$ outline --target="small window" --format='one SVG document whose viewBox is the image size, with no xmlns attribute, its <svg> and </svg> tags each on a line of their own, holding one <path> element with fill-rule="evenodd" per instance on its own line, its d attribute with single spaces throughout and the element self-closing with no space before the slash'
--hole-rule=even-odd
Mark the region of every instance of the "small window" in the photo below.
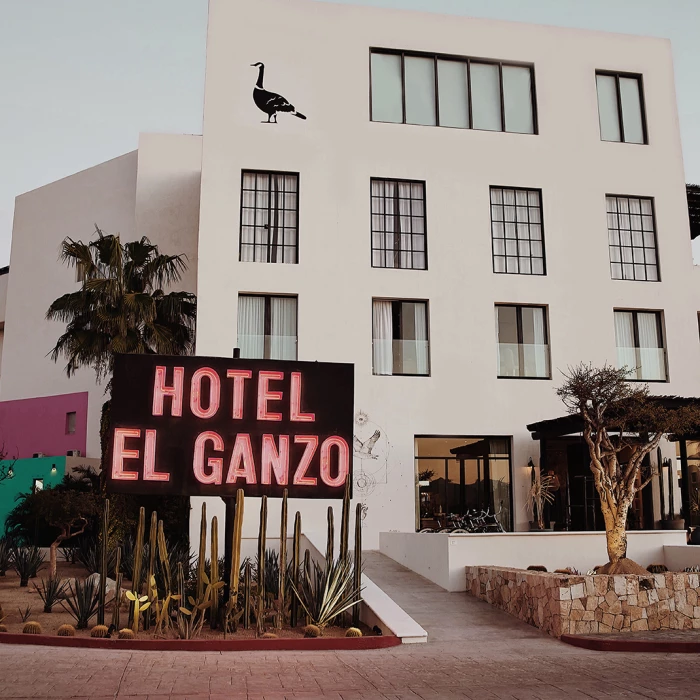
<svg viewBox="0 0 700 700">
<path fill-rule="evenodd" d="M 662 317 L 661 311 L 614 310 L 617 357 L 617 365 L 619 369 L 625 367 L 630 371 L 629 380 L 652 381 L 667 381 L 667 370 Z"/>
<path fill-rule="evenodd" d="M 44 480 L 42 479 L 35 478 L 34 480 L 33 478 L 32 491 L 34 493 L 43 490 L 44 486 Z"/>
<path fill-rule="evenodd" d="M 298 174 L 269 172 L 243 171 L 242 178 L 241 207 L 240 261 L 247 262 L 282 263 L 298 264 Z"/>
<path fill-rule="evenodd" d="M 74 434 L 76 431 L 76 412 L 67 412 L 66 415 L 66 425 L 65 430 L 66 434 Z"/>
<path fill-rule="evenodd" d="M 496 312 L 498 353 L 498 378 L 531 378 L 546 379 L 550 378 L 550 357 L 548 341 L 547 316 L 546 307 L 536 306 L 496 305 Z"/>
<path fill-rule="evenodd" d="M 498 273 L 545 275 L 545 260 L 542 215 L 541 194 L 539 190 L 490 187 L 493 266 L 493 271 Z"/>
<path fill-rule="evenodd" d="M 371 211 L 372 267 L 415 269 L 423 270 L 427 268 L 425 196 L 425 186 L 424 182 L 372 179 L 371 184 Z"/>
<path fill-rule="evenodd" d="M 611 272 L 612 279 L 646 281 L 659 281 L 658 257 L 652 199 L 647 198 L 607 195 L 606 202 Z"/>
<path fill-rule="evenodd" d="M 640 75 L 606 72 L 596 72 L 596 80 L 601 140 L 642 144 L 646 144 L 647 140 L 642 83 L 642 79 Z"/>
<path fill-rule="evenodd" d="M 373 304 L 373 374 L 378 375 L 429 375 L 429 353 L 427 301 L 407 301 L 374 299 Z"/>
<path fill-rule="evenodd" d="M 240 357 L 249 359 L 297 360 L 297 297 L 287 296 L 255 295 L 241 295 L 239 297 L 238 310 L 238 345 L 240 349 Z"/>
</svg>

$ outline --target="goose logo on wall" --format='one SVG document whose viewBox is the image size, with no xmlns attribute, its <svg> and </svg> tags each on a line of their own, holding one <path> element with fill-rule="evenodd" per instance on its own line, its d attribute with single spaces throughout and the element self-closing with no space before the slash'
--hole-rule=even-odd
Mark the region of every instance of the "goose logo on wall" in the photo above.
<svg viewBox="0 0 700 700">
<path fill-rule="evenodd" d="M 259 69 L 257 82 L 253 91 L 253 98 L 256 105 L 260 110 L 268 115 L 267 123 L 277 123 L 277 112 L 287 112 L 301 119 L 306 120 L 306 115 L 296 111 L 295 107 L 284 97 L 276 93 L 265 90 L 263 84 L 265 67 L 263 63 L 258 62 L 250 65 Z"/>
</svg>

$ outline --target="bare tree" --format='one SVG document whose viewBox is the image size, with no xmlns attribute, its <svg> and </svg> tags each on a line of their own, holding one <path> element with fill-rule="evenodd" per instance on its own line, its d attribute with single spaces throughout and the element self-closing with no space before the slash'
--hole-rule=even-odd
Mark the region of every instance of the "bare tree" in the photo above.
<svg viewBox="0 0 700 700">
<path fill-rule="evenodd" d="M 651 397 L 646 384 L 631 383 L 627 379 L 629 372 L 628 368 L 618 369 L 605 364 L 601 369 L 582 363 L 564 373 L 565 382 L 556 392 L 570 413 L 581 416 L 583 423 L 583 436 L 588 447 L 595 486 L 599 495 L 605 525 L 609 562 L 599 573 L 647 573 L 644 569 L 627 558 L 627 539 L 626 526 L 629 509 L 638 491 L 648 485 L 656 474 L 653 469 L 643 474 L 642 463 L 645 457 L 658 446 L 663 437 L 671 433 L 682 435 L 697 431 L 700 424 L 700 407 L 690 402 L 672 409 Z"/>
</svg>

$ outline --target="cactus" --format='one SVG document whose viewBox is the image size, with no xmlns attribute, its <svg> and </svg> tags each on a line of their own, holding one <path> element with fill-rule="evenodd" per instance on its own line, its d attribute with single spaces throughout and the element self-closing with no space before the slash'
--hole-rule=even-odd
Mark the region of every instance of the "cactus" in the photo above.
<svg viewBox="0 0 700 700">
<path fill-rule="evenodd" d="M 106 638 L 109 636 L 109 632 L 108 627 L 102 624 L 98 624 L 93 627 L 90 631 L 90 636 L 93 638 Z"/>
<path fill-rule="evenodd" d="M 244 581 L 244 613 L 243 617 L 244 623 L 244 629 L 249 629 L 250 623 L 251 593 L 251 564 L 249 560 L 246 560 L 245 564 Z"/>
<path fill-rule="evenodd" d="M 22 632 L 24 634 L 42 634 L 42 628 L 39 622 L 35 621 L 28 621 L 24 626 Z"/>
<path fill-rule="evenodd" d="M 206 538 L 207 530 L 206 507 L 206 502 L 203 502 L 201 511 L 200 534 L 199 556 L 197 564 L 197 574 L 196 595 L 197 601 L 202 598 L 204 591 L 205 560 L 206 554 Z"/>
<path fill-rule="evenodd" d="M 652 563 L 647 567 L 647 571 L 653 574 L 668 572 L 668 568 L 664 564 Z"/>
<path fill-rule="evenodd" d="M 139 511 L 139 517 L 137 529 L 136 541 L 134 547 L 134 559 L 131 590 L 135 595 L 140 593 L 141 574 L 143 553 L 143 542 L 145 531 L 145 508 L 141 507 Z"/>
<path fill-rule="evenodd" d="M 359 628 L 355 627 L 351 627 L 346 630 L 345 637 L 354 637 L 354 638 L 363 636 L 361 631 Z"/>
<path fill-rule="evenodd" d="M 341 559 L 347 558 L 349 551 L 349 529 L 350 507 L 350 481 L 349 477 L 346 481 L 343 497 L 341 523 L 340 546 L 339 555 Z"/>
<path fill-rule="evenodd" d="M 57 632 L 57 636 L 66 636 L 70 637 L 75 636 L 76 632 L 75 628 L 69 624 L 63 624 L 59 626 Z"/>
<path fill-rule="evenodd" d="M 260 638 L 263 639 L 277 639 L 279 635 L 269 632 L 267 632 L 262 634 Z"/>
<path fill-rule="evenodd" d="M 123 628 L 118 633 L 118 639 L 127 640 L 131 640 L 135 638 L 134 632 L 129 628 Z"/>
<path fill-rule="evenodd" d="M 545 566 L 541 565 L 531 565 L 527 567 L 528 572 L 529 571 L 543 572 L 547 572 L 547 568 Z"/>
<path fill-rule="evenodd" d="M 211 536 L 210 555 L 211 559 L 210 582 L 213 587 L 219 582 L 218 559 L 218 520 L 215 515 L 212 519 L 211 530 Z M 212 630 L 216 630 L 218 625 L 219 605 L 219 594 L 218 590 L 214 589 L 212 595 L 212 602 L 210 612 L 210 626 Z"/>
<path fill-rule="evenodd" d="M 106 499 L 104 504 L 101 533 L 100 566 L 99 573 L 100 577 L 98 606 L 97 615 L 97 621 L 100 626 L 104 624 L 106 596 L 106 580 L 108 573 L 107 569 L 108 553 L 109 516 L 110 504 L 109 499 Z"/>
<path fill-rule="evenodd" d="M 353 582 L 355 591 L 357 591 L 357 600 L 361 599 L 362 556 L 362 504 L 358 503 L 356 507 L 355 532 L 354 557 Z M 352 613 L 352 621 L 355 629 L 360 622 L 360 604 L 353 606 Z"/>
<path fill-rule="evenodd" d="M 234 612 L 238 606 L 238 595 L 240 587 L 241 549 L 242 530 L 244 511 L 244 494 L 243 489 L 238 489 L 236 495 L 234 521 L 232 530 L 231 551 L 228 598 L 225 611 L 225 617 L 224 634 L 228 633 L 231 622 L 236 625 L 241 612 L 234 616 Z"/>
<path fill-rule="evenodd" d="M 321 629 L 317 626 L 312 624 L 307 624 L 303 629 L 304 637 L 309 638 L 316 638 L 322 635 Z"/>
<path fill-rule="evenodd" d="M 285 621 L 286 577 L 287 579 L 287 536 L 288 502 L 288 491 L 285 487 L 283 494 L 281 512 L 279 558 L 278 604 L 279 608 L 276 623 L 277 628 L 281 629 Z"/>
<path fill-rule="evenodd" d="M 301 516 L 297 510 L 295 517 L 293 540 L 292 563 L 292 583 L 298 591 L 300 583 L 299 579 L 300 559 Z M 296 627 L 298 623 L 298 614 L 299 608 L 297 596 L 292 595 L 291 618 L 290 622 L 292 627 Z"/>
<path fill-rule="evenodd" d="M 8 632 L 8 628 L 4 624 L 0 624 L 0 633 L 5 632 L 5 633 Z"/>
<path fill-rule="evenodd" d="M 266 540 L 267 518 L 267 496 L 263 495 L 261 499 L 261 504 L 258 543 L 257 574 L 257 590 L 256 623 L 258 636 L 262 634 L 264 630 L 264 615 L 266 594 L 265 585 L 265 562 Z"/>
<path fill-rule="evenodd" d="M 146 593 L 149 594 L 153 589 L 151 585 L 151 581 L 155 572 L 155 562 L 157 542 L 157 526 L 158 520 L 156 511 L 152 511 L 149 535 L 149 549 L 148 566 L 146 580 Z M 151 616 L 154 609 L 153 602 L 153 598 L 149 596 L 151 600 L 152 604 L 146 612 L 144 619 L 144 630 L 149 630 L 151 623 Z M 157 596 L 157 588 L 156 593 Z"/>
<path fill-rule="evenodd" d="M 120 612 L 121 594 L 123 575 L 121 572 L 121 563 L 122 551 L 121 547 L 118 547 L 116 553 L 115 574 L 116 584 L 114 597 L 113 599 L 112 624 L 114 629 L 119 629 L 120 619 Z"/>
<path fill-rule="evenodd" d="M 127 592 L 126 595 L 128 599 L 132 601 L 133 606 L 132 619 L 132 629 L 134 634 L 138 633 L 139 619 L 140 614 L 149 608 L 151 604 L 147 595 L 140 596 L 136 595 L 132 592 Z"/>
<path fill-rule="evenodd" d="M 166 594 L 166 598 L 172 594 L 172 573 L 170 563 L 169 554 L 164 534 L 163 521 L 159 520 L 157 528 L 157 537 L 158 555 L 162 566 L 164 579 L 164 585 Z"/>
<path fill-rule="evenodd" d="M 332 564 L 334 557 L 334 511 L 332 506 L 328 506 L 327 513 L 327 538 L 326 561 L 328 567 Z"/>
</svg>

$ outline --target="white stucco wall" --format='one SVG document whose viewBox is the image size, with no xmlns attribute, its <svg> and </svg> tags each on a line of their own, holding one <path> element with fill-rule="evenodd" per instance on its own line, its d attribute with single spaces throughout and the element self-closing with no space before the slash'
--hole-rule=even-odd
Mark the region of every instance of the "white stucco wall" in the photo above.
<svg viewBox="0 0 700 700">
<path fill-rule="evenodd" d="M 298 293 L 298 359 L 353 362 L 356 369 L 356 407 L 384 430 L 390 445 L 387 472 L 366 499 L 365 545 L 376 548 L 380 531 L 410 531 L 415 527 L 414 434 L 513 436 L 516 521 L 522 528 L 528 519 L 523 507 L 529 457 L 538 463 L 538 446 L 525 430 L 525 424 L 564 413 L 554 391 L 566 366 L 584 360 L 598 365 L 616 360 L 613 307 L 663 309 L 671 380 L 651 390 L 666 394 L 698 395 L 700 384 L 696 315 L 700 302 L 691 253 L 670 44 L 667 40 L 293 0 L 257 0 L 253 4 L 211 0 L 207 57 L 199 257 L 198 354 L 229 356 L 236 342 L 238 292 Z M 369 47 L 419 50 L 535 63 L 539 134 L 532 135 L 375 123 L 369 120 Z M 238 263 L 240 185 L 242 168 L 300 172 L 299 265 Z M 428 271 L 373 269 L 370 264 L 369 183 L 372 176 L 426 180 Z M 490 184 L 542 188 L 548 274 L 544 278 L 492 273 L 489 203 Z M 372 297 L 429 299 L 431 377 L 372 376 Z M 651 196 L 655 200 L 662 283 L 611 281 L 605 208 L 605 193 Z M 498 302 L 538 303 L 548 305 L 553 381 L 497 380 L 494 304 Z M 595 69 L 639 72 L 644 78 L 649 146 L 601 142 L 599 134 Z M 256 60 L 266 63 L 265 87 L 284 95 L 309 117 L 306 122 L 281 114 L 277 125 L 268 125 L 252 101 Z M 306 502 L 300 507 L 313 530 L 323 519 L 325 502 Z"/>
</svg>

